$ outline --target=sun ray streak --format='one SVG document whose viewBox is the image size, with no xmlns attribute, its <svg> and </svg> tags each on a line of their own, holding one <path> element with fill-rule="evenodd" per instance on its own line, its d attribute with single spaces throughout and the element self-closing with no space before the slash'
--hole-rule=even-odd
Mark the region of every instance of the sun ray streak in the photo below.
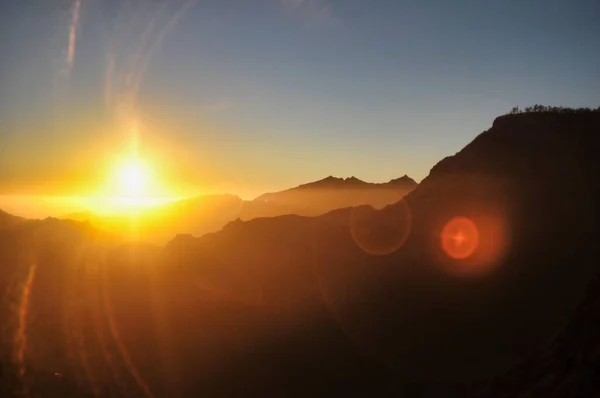
<svg viewBox="0 0 600 398">
<path fill-rule="evenodd" d="M 140 70 L 143 59 L 144 51 L 149 45 L 150 42 L 150 47 L 152 47 L 152 42 L 149 40 L 155 30 L 156 24 L 162 14 L 165 13 L 167 2 L 164 2 L 159 9 L 155 12 L 153 17 L 149 20 L 145 30 L 143 31 L 139 41 L 138 49 L 135 54 L 130 72 L 127 78 L 127 84 L 130 85 L 136 78 L 136 71 Z"/>
<path fill-rule="evenodd" d="M 177 12 L 169 19 L 163 28 L 157 34 L 152 46 L 149 48 L 132 85 L 132 93 L 133 101 L 135 101 L 139 92 L 139 89 L 144 76 L 153 53 L 159 49 L 165 37 L 171 29 L 173 29 L 191 8 L 196 4 L 197 0 L 189 0 L 181 6 Z"/>
<path fill-rule="evenodd" d="M 75 0 L 73 8 L 72 17 L 71 22 L 69 28 L 69 36 L 67 58 L 66 62 L 67 66 L 67 74 L 69 74 L 73 68 L 75 53 L 76 49 L 77 29 L 79 23 L 81 3 L 81 0 Z"/>
<path fill-rule="evenodd" d="M 33 283 L 36 271 L 36 265 L 34 262 L 29 268 L 28 274 L 22 291 L 21 298 L 18 310 L 18 325 L 15 337 L 15 344 L 16 350 L 15 354 L 18 365 L 18 370 L 20 379 L 23 380 L 25 375 L 26 369 L 25 356 L 27 348 L 27 336 L 28 318 L 30 307 L 30 297 Z M 23 382 L 23 395 L 27 396 L 26 384 Z"/>
</svg>

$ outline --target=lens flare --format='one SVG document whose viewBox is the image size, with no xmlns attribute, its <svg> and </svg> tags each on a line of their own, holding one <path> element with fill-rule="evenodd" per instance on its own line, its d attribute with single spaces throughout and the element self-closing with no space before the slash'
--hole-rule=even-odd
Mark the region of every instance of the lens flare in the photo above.
<svg viewBox="0 0 600 398">
<path fill-rule="evenodd" d="M 452 218 L 444 224 L 439 237 L 440 252 L 442 257 L 439 258 L 438 264 L 445 271 L 455 276 L 470 277 L 484 277 L 503 265 L 506 255 L 510 253 L 512 243 L 510 218 L 505 211 L 491 210 L 471 217 L 459 216 Z"/>
<path fill-rule="evenodd" d="M 408 206 L 404 200 L 400 201 L 381 210 L 376 210 L 369 206 L 361 206 L 352 208 L 350 216 L 350 233 L 356 245 L 368 254 L 382 256 L 391 254 L 401 248 L 407 240 L 412 224 L 412 214 Z"/>
<path fill-rule="evenodd" d="M 441 234 L 441 244 L 442 248 L 446 254 L 453 259 L 460 260 L 469 258 L 478 248 L 480 239 L 479 230 L 475 223 L 470 219 L 466 217 L 455 217 L 448 222 L 444 227 Z"/>
</svg>

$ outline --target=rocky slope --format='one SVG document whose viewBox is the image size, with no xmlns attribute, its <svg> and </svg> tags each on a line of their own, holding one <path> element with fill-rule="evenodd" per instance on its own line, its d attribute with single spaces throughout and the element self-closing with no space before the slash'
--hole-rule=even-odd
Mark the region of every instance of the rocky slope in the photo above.
<svg viewBox="0 0 600 398">
<path fill-rule="evenodd" d="M 201 237 L 177 236 L 162 251 L 144 246 L 129 246 L 114 250 L 106 247 L 89 226 L 46 220 L 47 230 L 61 230 L 60 239 L 40 238 L 32 227 L 0 232 L 3 344 L 2 356 L 16 361 L 22 351 L 28 368 L 60 373 L 100 396 L 147 394 L 158 396 L 234 396 L 247 395 L 326 396 L 337 394 L 461 397 L 556 396 L 595 396 L 599 390 L 592 376 L 598 365 L 597 311 L 599 270 L 598 219 L 600 148 L 596 139 L 600 126 L 600 113 L 562 113 L 513 114 L 495 119 L 493 126 L 460 151 L 436 164 L 427 178 L 403 200 L 377 211 L 368 206 L 341 209 L 316 217 L 287 216 L 230 222 L 222 231 Z M 444 234 L 454 217 L 468 218 L 477 228 L 477 244 L 467 259 L 456 258 L 454 249 L 473 238 L 466 229 L 456 246 L 445 246 Z M 24 301 L 32 315 L 20 316 Z M 32 292 L 29 301 L 22 300 L 26 291 Z M 25 345 L 19 331 L 27 330 Z"/>
<path fill-rule="evenodd" d="M 405 200 L 377 212 L 362 208 L 339 210 L 315 219 L 288 217 L 231 224 L 221 232 L 179 246 L 176 264 L 219 264 L 214 267 L 197 269 L 199 279 L 205 273 L 220 290 L 240 292 L 250 301 L 267 296 L 267 303 L 287 302 L 292 308 L 316 308 L 320 302 L 360 352 L 365 352 L 411 382 L 439 380 L 448 383 L 473 382 L 506 372 L 529 358 L 535 358 L 550 349 L 553 340 L 566 326 L 598 266 L 597 232 L 598 166 L 600 114 L 539 113 L 503 116 L 458 153 L 439 162 L 424 181 Z M 479 228 L 479 247 L 468 260 L 452 260 L 440 247 L 440 235 L 448 221 L 457 216 L 470 218 Z M 536 380 L 522 381 L 521 387 Z"/>
</svg>

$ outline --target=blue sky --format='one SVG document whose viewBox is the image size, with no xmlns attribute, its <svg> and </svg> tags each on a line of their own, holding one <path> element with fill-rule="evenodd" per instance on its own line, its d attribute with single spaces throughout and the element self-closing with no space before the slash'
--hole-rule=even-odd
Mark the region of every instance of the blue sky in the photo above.
<svg viewBox="0 0 600 398">
<path fill-rule="evenodd" d="M 227 191 L 248 196 L 295 185 L 332 175 L 382 182 L 406 174 L 420 181 L 438 160 L 459 150 L 514 105 L 541 104 L 596 107 L 600 105 L 600 3 L 594 0 L 456 0 L 361 1 L 357 0 L 200 0 L 188 3 L 184 0 L 80 0 L 77 24 L 72 20 L 77 1 L 32 1 L 2 2 L 0 14 L 0 194 L 27 193 L 77 194 L 89 188 L 84 182 L 101 180 L 108 154 L 121 149 L 128 139 L 114 116 L 124 108 L 143 121 L 140 136 L 143 150 L 185 193 Z"/>
</svg>

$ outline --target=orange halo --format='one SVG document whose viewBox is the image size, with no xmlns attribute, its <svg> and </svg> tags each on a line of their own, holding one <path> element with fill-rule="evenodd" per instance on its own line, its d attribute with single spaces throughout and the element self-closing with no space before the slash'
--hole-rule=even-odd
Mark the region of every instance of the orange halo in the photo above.
<svg viewBox="0 0 600 398">
<path fill-rule="evenodd" d="M 441 244 L 442 248 L 447 255 L 453 259 L 460 260 L 468 258 L 475 252 L 479 245 L 479 231 L 476 225 L 471 219 L 464 217 L 455 217 L 448 222 L 443 228 L 441 234 Z"/>
</svg>

